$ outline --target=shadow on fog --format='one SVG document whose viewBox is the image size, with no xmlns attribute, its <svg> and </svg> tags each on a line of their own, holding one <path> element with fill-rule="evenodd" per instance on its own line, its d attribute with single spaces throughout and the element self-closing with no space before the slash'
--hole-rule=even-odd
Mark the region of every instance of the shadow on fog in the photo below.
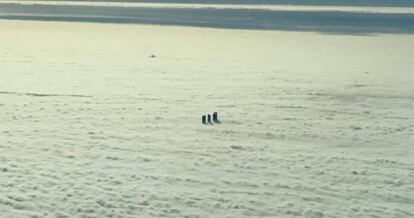
<svg viewBox="0 0 414 218">
<path fill-rule="evenodd" d="M 238 29 L 274 30 L 297 31 L 305 31 L 334 34 L 365 35 L 387 33 L 391 33 L 414 34 L 414 14 L 381 14 L 365 13 L 343 12 L 331 12 L 325 11 L 319 12 L 279 11 L 236 9 L 187 9 L 165 8 L 131 8 L 109 7 L 78 6 L 33 5 L 0 4 L 0 19 L 27 20 L 56 21 L 90 22 L 109 23 L 146 24 L 187 26 Z"/>
</svg>

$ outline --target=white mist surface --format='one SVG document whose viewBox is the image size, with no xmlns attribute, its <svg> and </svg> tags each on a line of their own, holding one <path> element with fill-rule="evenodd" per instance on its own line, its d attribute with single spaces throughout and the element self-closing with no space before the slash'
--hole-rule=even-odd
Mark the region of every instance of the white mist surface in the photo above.
<svg viewBox="0 0 414 218">
<path fill-rule="evenodd" d="M 16 21 L 0 21 L 0 173 L 0 217 L 265 217 L 414 217 L 414 115 L 412 111 L 414 107 L 414 35 L 347 36 L 292 32 L 228 30 L 131 25 Z M 201 115 L 218 111 L 222 124 L 201 125 Z"/>
</svg>

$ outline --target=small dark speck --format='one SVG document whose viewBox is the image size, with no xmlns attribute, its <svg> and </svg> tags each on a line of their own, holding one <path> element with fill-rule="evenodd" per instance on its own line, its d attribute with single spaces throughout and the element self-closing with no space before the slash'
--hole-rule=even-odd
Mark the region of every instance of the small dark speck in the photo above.
<svg viewBox="0 0 414 218">
<path fill-rule="evenodd" d="M 233 149 L 238 150 L 242 150 L 242 146 L 238 145 L 231 145 L 230 147 Z"/>
</svg>

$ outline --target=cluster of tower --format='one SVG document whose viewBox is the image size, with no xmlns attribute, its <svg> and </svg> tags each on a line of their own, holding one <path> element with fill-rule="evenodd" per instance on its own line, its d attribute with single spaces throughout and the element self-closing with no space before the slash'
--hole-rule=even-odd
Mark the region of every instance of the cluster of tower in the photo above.
<svg viewBox="0 0 414 218">
<path fill-rule="evenodd" d="M 216 112 L 214 112 L 212 116 L 210 114 L 206 115 L 203 115 L 202 118 L 202 123 L 205 124 L 220 123 L 219 119 L 218 118 L 218 113 Z"/>
</svg>

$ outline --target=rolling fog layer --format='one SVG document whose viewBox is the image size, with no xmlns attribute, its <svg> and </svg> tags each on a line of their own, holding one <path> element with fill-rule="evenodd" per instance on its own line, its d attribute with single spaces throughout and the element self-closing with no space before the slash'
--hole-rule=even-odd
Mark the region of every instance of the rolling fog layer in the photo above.
<svg viewBox="0 0 414 218">
<path fill-rule="evenodd" d="M 317 34 L 302 32 L 264 31 L 231 31 L 223 29 L 168 27 L 152 25 L 120 25 L 88 23 L 18 21 L 0 20 L 0 187 L 0 217 L 24 218 L 47 217 L 68 217 L 131 218 L 164 217 L 206 218 L 215 217 L 242 218 L 264 217 L 283 218 L 355 218 L 366 217 L 389 218 L 414 218 L 414 158 L 414 113 L 414 73 L 414 35 L 385 34 L 372 37 Z M 201 125 L 201 115 L 218 111 L 220 124 Z"/>
</svg>

